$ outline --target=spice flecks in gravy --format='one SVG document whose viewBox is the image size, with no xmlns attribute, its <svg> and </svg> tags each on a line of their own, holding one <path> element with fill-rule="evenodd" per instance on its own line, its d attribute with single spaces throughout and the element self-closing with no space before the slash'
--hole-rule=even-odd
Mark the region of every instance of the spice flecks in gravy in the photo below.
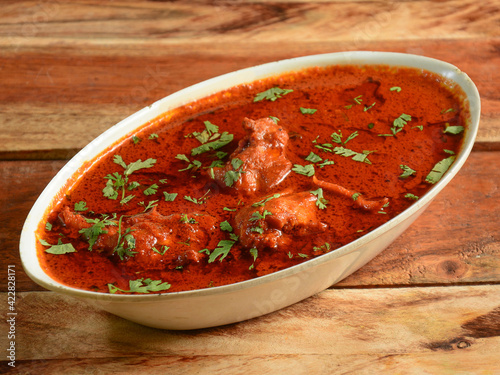
<svg viewBox="0 0 500 375">
<path fill-rule="evenodd" d="M 52 207 L 38 231 L 40 261 L 50 276 L 61 283 L 86 290 L 115 293 L 150 293 L 183 291 L 229 284 L 265 275 L 328 253 L 362 236 L 396 216 L 421 197 L 446 172 L 459 150 L 468 114 L 462 103 L 463 94 L 438 75 L 421 70 L 383 66 L 332 66 L 291 73 L 235 87 L 174 110 L 145 125 L 109 149 L 85 168 L 84 175 L 69 182 L 70 189 Z"/>
</svg>

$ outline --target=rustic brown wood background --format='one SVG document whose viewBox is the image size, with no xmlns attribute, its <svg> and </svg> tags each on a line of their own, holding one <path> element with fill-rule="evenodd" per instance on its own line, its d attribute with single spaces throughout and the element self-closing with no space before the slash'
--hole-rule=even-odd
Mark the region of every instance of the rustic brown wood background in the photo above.
<svg viewBox="0 0 500 375">
<path fill-rule="evenodd" d="M 247 374 L 280 373 L 299 374 L 500 374 L 500 4 L 497 0 L 391 1 L 343 0 L 139 1 L 0 1 L 0 168 L 3 181 L 0 185 L 1 320 L 0 325 L 1 372 L 28 374 L 98 374 L 121 373 L 162 374 Z M 478 87 L 482 98 L 482 115 L 478 138 L 471 156 L 460 173 L 409 230 L 372 262 L 331 289 L 279 312 L 231 326 L 188 332 L 167 332 L 139 326 L 37 286 L 23 273 L 18 254 L 18 239 L 25 217 L 40 192 L 70 157 L 100 133 L 137 110 L 184 87 L 233 70 L 285 58 L 346 50 L 370 50 L 414 53 L 445 60 L 466 71 Z M 8 366 L 7 281 L 7 265 L 16 266 L 16 306 L 15 369 Z"/>
</svg>

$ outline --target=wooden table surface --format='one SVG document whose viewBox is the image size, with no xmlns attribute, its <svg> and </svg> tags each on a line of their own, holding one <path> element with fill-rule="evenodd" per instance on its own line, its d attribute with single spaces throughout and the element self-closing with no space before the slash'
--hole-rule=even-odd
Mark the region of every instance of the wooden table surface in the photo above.
<svg viewBox="0 0 500 375">
<path fill-rule="evenodd" d="M 498 0 L 388 1 L 321 0 L 313 1 L 222 0 L 174 1 L 168 2 L 123 0 L 103 2 L 91 1 L 0 1 L 0 169 L 0 263 L 2 321 L 0 325 L 1 372 L 25 374 L 220 374 L 500 374 L 500 4 Z M 348 50 L 369 50 L 407 52 L 446 60 L 466 72 L 478 86 L 482 99 L 482 115 L 477 142 L 465 166 L 428 209 L 398 240 L 362 269 L 331 288 L 300 303 L 266 316 L 229 326 L 193 331 L 164 331 L 140 326 L 39 287 L 24 274 L 18 255 L 19 235 L 27 213 L 43 188 L 72 155 L 100 133 L 137 110 L 184 87 L 233 70 L 290 57 Z M 15 269 L 16 313 L 15 325 L 8 321 L 7 282 L 9 268 Z"/>
</svg>

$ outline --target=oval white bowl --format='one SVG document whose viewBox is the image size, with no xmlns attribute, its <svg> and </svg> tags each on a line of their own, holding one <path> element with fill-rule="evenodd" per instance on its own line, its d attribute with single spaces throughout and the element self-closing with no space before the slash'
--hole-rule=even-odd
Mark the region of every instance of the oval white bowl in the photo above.
<svg viewBox="0 0 500 375">
<path fill-rule="evenodd" d="M 461 168 L 472 149 L 479 124 L 480 110 L 480 99 L 477 89 L 468 76 L 453 65 L 437 60 L 420 56 L 396 53 L 362 51 L 325 54 L 296 58 L 275 62 L 241 70 L 208 80 L 182 90 L 164 98 L 128 117 L 102 134 L 84 148 L 64 166 L 43 191 L 30 211 L 23 228 L 20 241 L 20 255 L 23 266 L 28 276 L 37 283 L 47 289 L 84 300 L 108 312 L 147 326 L 166 329 L 196 329 L 234 323 L 266 314 L 298 302 L 327 288 L 359 269 L 383 250 L 407 228 L 425 209 L 436 195 L 445 187 Z M 470 112 L 470 122 L 464 136 L 463 146 L 454 163 L 442 179 L 426 194 L 403 213 L 366 235 L 334 251 L 281 271 L 251 280 L 213 288 L 173 293 L 138 295 L 120 295 L 92 292 L 73 288 L 60 284 L 48 276 L 41 267 L 37 257 L 35 232 L 49 205 L 57 194 L 83 163 L 93 159 L 112 144 L 149 121 L 170 110 L 228 88 L 283 73 L 316 66 L 325 66 L 339 64 L 365 65 L 378 64 L 419 68 L 439 74 L 461 87 L 466 96 Z"/>
</svg>

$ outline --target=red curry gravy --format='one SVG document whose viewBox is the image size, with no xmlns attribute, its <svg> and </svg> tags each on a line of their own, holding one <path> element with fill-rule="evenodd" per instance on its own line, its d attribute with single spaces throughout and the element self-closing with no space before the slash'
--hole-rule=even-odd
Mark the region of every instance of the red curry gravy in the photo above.
<svg viewBox="0 0 500 375">
<path fill-rule="evenodd" d="M 334 66 L 306 70 L 235 87 L 169 112 L 144 126 L 109 149 L 71 181 L 73 185 L 48 213 L 38 232 L 40 243 L 38 254 L 43 267 L 52 278 L 66 285 L 92 291 L 118 293 L 176 292 L 224 285 L 258 277 L 295 265 L 334 250 L 362 236 L 396 216 L 425 194 L 447 169 L 460 147 L 467 114 L 461 103 L 462 94 L 448 84 L 443 77 L 421 70 L 380 66 Z"/>
</svg>

